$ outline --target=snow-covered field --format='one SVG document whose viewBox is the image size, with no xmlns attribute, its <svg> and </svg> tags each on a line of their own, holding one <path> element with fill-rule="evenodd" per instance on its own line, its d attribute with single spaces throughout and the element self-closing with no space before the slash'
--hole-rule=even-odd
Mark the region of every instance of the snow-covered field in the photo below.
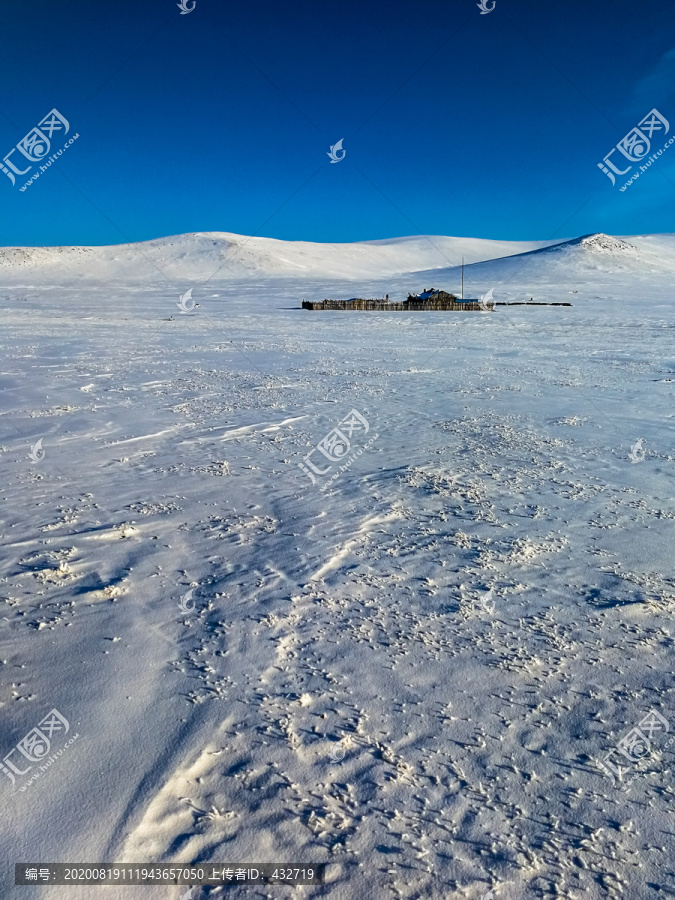
<svg viewBox="0 0 675 900">
<path fill-rule="evenodd" d="M 69 735 L 55 733 L 50 754 L 78 736 L 25 790 L 39 763 L 13 783 L 1 771 L 3 897 L 179 900 L 185 887 L 13 887 L 14 862 L 327 862 L 327 883 L 321 887 L 198 889 L 191 896 L 378 898 L 540 898 L 656 898 L 675 895 L 673 632 L 673 428 L 675 234 L 520 244 L 439 237 L 328 246 L 205 233 L 116 248 L 2 249 L 2 386 L 1 759 L 54 708 L 69 722 Z M 353 313 L 300 311 L 301 299 L 385 296 L 395 301 L 427 286 L 458 291 L 463 254 L 467 297 L 494 289 L 494 300 L 572 301 L 573 307 L 498 307 L 494 313 Z M 348 468 L 314 451 L 315 485 L 299 464 L 344 419 L 352 433 Z M 613 780 L 598 763 L 652 711 L 651 748 L 624 742 L 624 781 Z M 184 315 L 176 303 L 190 286 L 199 305 Z M 17 768 L 31 764 L 15 751 Z"/>
</svg>

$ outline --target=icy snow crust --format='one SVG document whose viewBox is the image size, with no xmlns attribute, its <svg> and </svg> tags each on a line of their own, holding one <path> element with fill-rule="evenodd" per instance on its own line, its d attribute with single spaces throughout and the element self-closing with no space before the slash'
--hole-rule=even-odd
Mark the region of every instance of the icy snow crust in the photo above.
<svg viewBox="0 0 675 900">
<path fill-rule="evenodd" d="M 673 695 L 673 288 L 675 235 L 598 237 L 526 245 L 436 237 L 440 254 L 423 237 L 329 247 L 204 233 L 122 247 L 1 250 L 3 434 L 0 459 L 3 538 L 0 632 L 2 757 L 54 707 L 79 739 L 24 792 L 0 774 L 5 826 L 2 831 L 3 897 L 28 896 L 10 884 L 16 861 L 223 862 L 328 862 L 324 887 L 229 888 L 228 897 L 461 898 L 649 898 L 675 893 L 672 746 L 655 733 L 650 753 L 615 784 L 596 763 L 653 708 L 675 727 Z M 302 298 L 405 295 L 428 286 L 458 291 L 462 253 L 467 297 L 494 289 L 494 300 L 572 301 L 574 307 L 498 307 L 495 313 L 336 313 L 300 311 Z M 354 408 L 369 422 L 367 437 L 354 432 L 352 453 L 376 438 L 325 491 L 311 483 L 298 464 Z M 185 887 L 33 887 L 31 898 L 179 899 Z M 176 303 L 189 286 L 200 306 L 183 315 Z M 633 465 L 630 448 L 642 437 L 647 455 Z M 33 463 L 28 452 L 40 438 L 45 457 Z M 193 900 L 224 895 L 200 889 Z"/>
</svg>

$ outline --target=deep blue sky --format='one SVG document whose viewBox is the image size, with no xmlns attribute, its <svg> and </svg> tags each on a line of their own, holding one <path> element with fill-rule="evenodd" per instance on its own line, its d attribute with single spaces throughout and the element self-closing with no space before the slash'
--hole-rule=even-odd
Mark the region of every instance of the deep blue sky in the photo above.
<svg viewBox="0 0 675 900">
<path fill-rule="evenodd" d="M 623 194 L 597 169 L 597 163 L 654 106 L 675 126 L 675 5 L 672 1 L 498 0 L 492 13 L 481 16 L 474 0 L 345 0 L 292 2 L 199 0 L 191 14 L 181 16 L 175 0 L 25 0 L 3 4 L 0 111 L 1 158 L 54 106 L 68 119 L 79 140 L 23 194 L 18 190 L 34 169 L 13 185 L 0 173 L 0 245 L 109 244 L 193 231 L 228 231 L 288 239 L 351 241 L 423 233 L 514 239 L 544 239 L 600 231 L 618 234 L 675 231 L 675 145 Z M 331 165 L 326 152 L 344 137 L 345 161 Z"/>
</svg>

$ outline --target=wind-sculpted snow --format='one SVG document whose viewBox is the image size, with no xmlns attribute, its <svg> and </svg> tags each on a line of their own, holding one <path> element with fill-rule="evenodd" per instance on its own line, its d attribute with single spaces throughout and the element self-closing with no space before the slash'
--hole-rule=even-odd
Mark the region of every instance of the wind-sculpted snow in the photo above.
<svg viewBox="0 0 675 900">
<path fill-rule="evenodd" d="M 4 390 L 2 454 L 3 556 L 0 623 L 4 756 L 54 707 L 70 722 L 78 742 L 23 792 L 2 774 L 5 818 L 22 824 L 22 847 L 4 831 L 2 860 L 114 860 L 139 862 L 327 862 L 327 885 L 308 889 L 313 898 L 434 898 L 648 898 L 674 891 L 672 749 L 653 736 L 652 751 L 616 782 L 598 764 L 653 708 L 675 727 L 672 662 L 673 573 L 673 305 L 669 235 L 571 241 L 561 248 L 473 263 L 465 272 L 468 296 L 493 290 L 494 300 L 572 301 L 573 307 L 498 307 L 494 313 L 337 313 L 300 310 L 301 298 L 402 295 L 433 283 L 415 274 L 358 279 L 218 278 L 206 288 L 192 284 L 196 307 L 183 315 L 175 306 L 190 284 L 111 282 L 108 286 L 43 280 L 4 290 L 0 382 Z M 368 423 L 367 442 L 356 430 L 349 436 L 352 464 L 311 481 L 299 465 L 353 410 Z M 177 900 L 186 888 L 104 888 L 109 900 L 165 896 Z M 71 888 L 42 888 L 45 900 L 66 900 Z M 457 270 L 448 270 L 433 286 L 456 288 Z M 289 898 L 298 892 L 279 885 L 266 893 Z M 227 896 L 246 898 L 252 889 L 232 886 Z M 645 456 L 630 459 L 639 438 Z"/>
</svg>

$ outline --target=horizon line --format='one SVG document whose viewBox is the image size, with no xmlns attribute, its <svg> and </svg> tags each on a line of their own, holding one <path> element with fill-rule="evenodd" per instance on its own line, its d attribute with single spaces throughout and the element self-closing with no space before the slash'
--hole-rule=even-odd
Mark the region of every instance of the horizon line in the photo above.
<svg viewBox="0 0 675 900">
<path fill-rule="evenodd" d="M 137 240 L 130 240 L 122 242 L 87 244 L 16 244 L 0 245 L 0 249 L 33 249 L 72 248 L 97 248 L 129 246 L 192 236 L 211 235 L 224 235 L 251 240 L 257 239 L 273 241 L 288 244 L 313 244 L 319 246 L 344 246 L 392 242 L 429 238 L 446 238 L 471 241 L 484 241 L 493 243 L 526 244 L 534 242 L 542 243 L 559 244 L 592 236 L 603 235 L 616 238 L 645 237 L 668 234 L 675 234 L 675 232 L 644 232 L 632 234 L 617 235 L 606 232 L 590 232 L 563 238 L 536 238 L 522 239 L 492 238 L 463 235 L 430 234 L 422 233 L 353 241 L 315 241 L 304 239 L 288 239 L 255 235 L 247 235 L 242 233 L 225 231 L 188 231 Z"/>
</svg>

